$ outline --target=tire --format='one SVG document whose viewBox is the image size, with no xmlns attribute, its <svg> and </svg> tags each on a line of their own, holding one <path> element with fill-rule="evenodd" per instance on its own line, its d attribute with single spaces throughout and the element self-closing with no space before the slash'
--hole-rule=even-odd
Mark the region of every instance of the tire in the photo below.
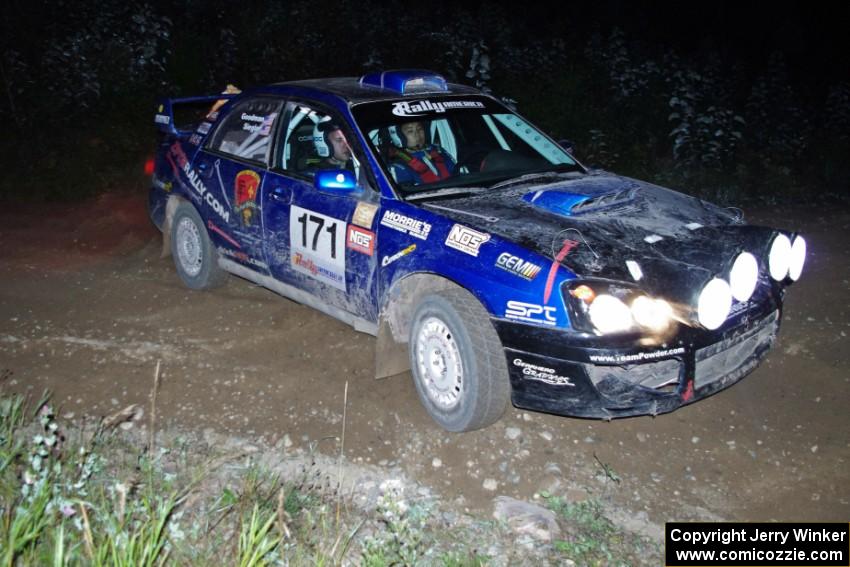
<svg viewBox="0 0 850 567">
<path fill-rule="evenodd" d="M 507 366 L 501 343 L 483 306 L 466 290 L 458 289 L 425 296 L 416 307 L 410 327 L 409 352 L 412 373 L 419 397 L 426 410 L 439 425 L 448 431 L 461 432 L 483 428 L 497 421 L 505 411 L 510 397 L 510 385 Z"/>
<path fill-rule="evenodd" d="M 188 288 L 199 290 L 211 289 L 221 285 L 226 281 L 227 273 L 218 266 L 218 253 L 213 246 L 200 215 L 193 206 L 186 202 L 182 202 L 178 205 L 171 223 L 171 250 L 177 272 L 181 279 Z"/>
</svg>

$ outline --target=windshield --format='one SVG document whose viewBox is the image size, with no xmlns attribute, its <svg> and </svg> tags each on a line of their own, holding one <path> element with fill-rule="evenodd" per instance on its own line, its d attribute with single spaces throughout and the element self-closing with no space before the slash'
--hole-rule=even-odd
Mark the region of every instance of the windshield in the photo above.
<svg viewBox="0 0 850 567">
<path fill-rule="evenodd" d="M 388 178 L 392 180 L 403 198 L 414 199 L 478 192 L 523 181 L 523 176 L 554 175 L 569 171 L 584 171 L 573 158 L 538 129 L 488 96 L 461 96 L 374 102 L 357 105 L 352 110 L 361 130 L 368 138 Z"/>
</svg>

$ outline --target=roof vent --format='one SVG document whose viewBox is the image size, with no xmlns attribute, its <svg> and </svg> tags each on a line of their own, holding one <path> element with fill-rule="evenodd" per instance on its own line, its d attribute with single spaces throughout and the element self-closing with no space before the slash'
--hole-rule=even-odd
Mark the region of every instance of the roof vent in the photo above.
<svg viewBox="0 0 850 567">
<path fill-rule="evenodd" d="M 374 87 L 392 91 L 401 94 L 417 94 L 435 92 L 448 92 L 447 80 L 442 76 L 432 71 L 412 69 L 403 69 L 367 74 L 361 77 L 360 82 L 362 86 Z"/>
</svg>

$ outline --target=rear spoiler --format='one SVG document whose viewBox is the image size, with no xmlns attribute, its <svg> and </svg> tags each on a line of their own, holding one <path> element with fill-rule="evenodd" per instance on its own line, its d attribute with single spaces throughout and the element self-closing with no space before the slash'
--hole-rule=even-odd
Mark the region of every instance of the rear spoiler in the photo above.
<svg viewBox="0 0 850 567">
<path fill-rule="evenodd" d="M 226 101 L 237 95 L 233 94 L 216 94 L 216 95 L 163 99 L 158 100 L 154 121 L 160 131 L 170 135 L 178 136 L 191 134 L 195 130 L 196 124 L 189 125 L 188 129 L 180 129 L 175 125 L 174 110 L 175 105 L 197 105 L 208 104 L 212 105 L 219 101 Z"/>
</svg>

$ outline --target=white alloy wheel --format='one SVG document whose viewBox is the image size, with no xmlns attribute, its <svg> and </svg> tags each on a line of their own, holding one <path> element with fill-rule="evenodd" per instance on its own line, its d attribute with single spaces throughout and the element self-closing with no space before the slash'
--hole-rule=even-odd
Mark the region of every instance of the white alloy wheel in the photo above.
<svg viewBox="0 0 850 567">
<path fill-rule="evenodd" d="M 218 253 L 206 230 L 204 221 L 196 210 L 190 203 L 182 202 L 176 208 L 171 225 L 171 249 L 177 273 L 188 288 L 200 290 L 214 288 L 224 283 L 227 273 L 218 266 Z"/>
<path fill-rule="evenodd" d="M 451 330 L 444 321 L 432 316 L 423 321 L 416 338 L 415 357 L 426 395 L 437 406 L 443 410 L 449 410 L 456 406 L 462 397 L 464 384 L 464 370 L 459 347 Z"/>
<path fill-rule="evenodd" d="M 203 258 L 201 237 L 197 226 L 189 217 L 183 217 L 179 219 L 176 229 L 176 245 L 179 261 L 183 269 L 189 276 L 194 277 L 198 275 L 202 268 L 202 262 Z"/>
<path fill-rule="evenodd" d="M 414 384 L 421 402 L 429 414 L 440 426 L 449 431 L 468 431 L 484 427 L 496 421 L 504 412 L 510 401 L 510 384 L 505 353 L 488 313 L 477 299 L 465 289 L 457 288 L 423 296 L 417 303 L 410 322 L 408 340 L 410 363 Z"/>
</svg>

